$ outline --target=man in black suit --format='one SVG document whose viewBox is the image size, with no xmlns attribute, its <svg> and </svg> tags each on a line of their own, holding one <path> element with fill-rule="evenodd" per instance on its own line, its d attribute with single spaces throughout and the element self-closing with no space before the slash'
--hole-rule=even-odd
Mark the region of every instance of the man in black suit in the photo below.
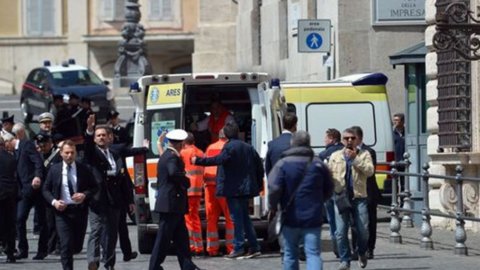
<svg viewBox="0 0 480 270">
<path fill-rule="evenodd" d="M 268 143 L 268 148 L 265 161 L 265 169 L 267 176 L 277 161 L 280 160 L 284 151 L 290 148 L 291 142 L 292 133 L 294 133 L 297 129 L 297 125 L 298 119 L 296 115 L 292 112 L 288 112 L 282 117 L 283 129 L 282 134 Z"/>
<path fill-rule="evenodd" d="M 283 125 L 283 130 L 281 135 L 268 143 L 268 148 L 265 160 L 265 170 L 267 177 L 270 172 L 278 160 L 282 159 L 282 153 L 290 148 L 292 135 L 297 129 L 297 125 L 298 119 L 296 115 L 292 112 L 288 112 L 283 115 L 282 121 Z M 281 249 L 280 251 L 283 255 L 283 242 L 282 237 L 280 234 L 278 241 Z M 300 252 L 301 252 L 300 258 L 302 259 L 305 258 L 304 253 L 301 248 Z"/>
<path fill-rule="evenodd" d="M 0 218 L 0 240 L 4 243 L 5 249 L 4 251 L 7 256 L 6 263 L 14 263 L 16 260 L 14 256 L 15 246 L 15 232 L 16 210 L 17 187 L 16 172 L 16 162 L 15 157 L 4 148 L 4 142 L 3 137 L 0 136 Z"/>
<path fill-rule="evenodd" d="M 188 210 L 188 203 L 187 190 L 190 184 L 185 172 L 185 166 L 181 158 L 179 153 L 182 148 L 182 142 L 186 139 L 187 133 L 183 130 L 177 129 L 169 132 L 166 136 L 168 140 L 168 147 L 160 157 L 157 164 L 157 197 L 155 205 L 155 211 L 159 213 L 159 226 L 149 265 L 149 270 L 163 270 L 161 265 L 167 255 L 171 242 L 173 242 L 176 248 L 178 261 L 182 270 L 191 270 L 199 268 L 192 262 L 189 245 L 189 238 L 184 217 Z"/>
<path fill-rule="evenodd" d="M 32 258 L 35 260 L 42 260 L 48 255 L 47 250 L 48 239 L 47 228 L 45 222 L 45 213 L 46 203 L 42 197 L 41 190 L 43 171 L 43 166 L 41 157 L 32 141 L 24 139 L 20 140 L 9 134 L 3 135 L 7 149 L 15 154 L 17 162 L 17 177 L 19 184 L 19 189 L 20 200 L 17 205 L 17 236 L 19 241 L 18 246 L 18 253 L 15 259 L 20 259 L 27 258 L 29 248 L 26 233 L 26 224 L 31 208 L 35 206 L 35 211 L 38 211 L 40 233 L 39 237 L 37 254 Z"/>
<path fill-rule="evenodd" d="M 368 246 L 368 259 L 373 259 L 376 240 L 377 226 L 377 209 L 378 203 L 381 198 L 381 194 L 377 184 L 375 174 L 367 178 L 367 204 L 369 222 L 368 225 L 369 234 L 368 243 L 367 248 Z M 374 167 L 375 169 L 377 162 L 376 155 L 376 151 L 372 148 L 363 143 L 363 130 L 358 126 L 354 126 L 350 128 L 355 132 L 359 145 L 357 146 L 362 149 L 367 150 L 371 155 Z M 356 245 L 356 232 L 352 228 L 352 246 L 355 247 Z"/>
<path fill-rule="evenodd" d="M 113 133 L 109 126 L 103 125 L 95 126 L 95 115 L 91 114 L 87 120 L 87 130 L 85 138 L 85 152 L 84 156 L 85 160 L 94 170 L 100 189 L 95 195 L 90 203 L 90 223 L 91 231 L 88 242 L 87 255 L 89 269 L 97 269 L 100 261 L 100 241 L 102 241 L 103 254 L 102 254 L 106 269 L 113 269 L 115 264 L 115 253 L 120 215 L 120 208 L 124 206 L 124 199 L 128 196 L 127 193 L 132 191 L 128 187 L 128 181 L 121 156 L 110 148 L 110 145 L 113 140 Z M 134 211 L 134 204 L 129 204 L 130 211 Z"/>
<path fill-rule="evenodd" d="M 64 270 L 73 270 L 73 254 L 79 252 L 82 248 L 87 226 L 88 207 L 86 205 L 87 201 L 93 196 L 97 189 L 96 183 L 91 173 L 91 169 L 82 163 L 75 161 L 76 155 L 76 146 L 72 141 L 66 140 L 60 148 L 60 152 L 63 162 L 52 165 L 49 171 L 42 191 L 45 200 L 55 208 L 55 218 L 60 244 L 61 263 Z"/>
</svg>

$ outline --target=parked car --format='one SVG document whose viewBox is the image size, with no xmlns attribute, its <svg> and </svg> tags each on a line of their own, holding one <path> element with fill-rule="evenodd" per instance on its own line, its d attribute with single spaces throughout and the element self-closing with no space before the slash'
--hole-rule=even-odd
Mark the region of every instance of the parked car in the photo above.
<svg viewBox="0 0 480 270">
<path fill-rule="evenodd" d="M 68 103 L 69 96 L 74 94 L 81 98 L 87 98 L 91 100 L 92 111 L 96 113 L 98 122 L 106 122 L 108 113 L 115 109 L 114 95 L 112 90 L 108 86 L 108 81 L 102 81 L 94 72 L 87 68 L 77 64 L 71 59 L 62 63 L 62 65 L 51 65 L 50 61 L 45 61 L 43 67 L 34 68 L 29 74 L 25 82 L 22 87 L 20 102 L 21 109 L 26 123 L 36 119 L 39 114 L 48 111 L 54 113 L 53 97 L 59 95 L 63 96 L 64 103 Z"/>
</svg>

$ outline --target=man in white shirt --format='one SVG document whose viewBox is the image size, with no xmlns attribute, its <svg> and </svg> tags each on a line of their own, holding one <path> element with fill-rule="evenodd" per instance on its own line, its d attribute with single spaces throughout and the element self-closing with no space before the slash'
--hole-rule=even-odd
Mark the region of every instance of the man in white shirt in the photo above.
<svg viewBox="0 0 480 270">
<path fill-rule="evenodd" d="M 73 254 L 80 252 L 82 248 L 87 226 L 88 207 L 87 202 L 98 189 L 97 185 L 91 172 L 91 168 L 84 164 L 76 161 L 76 149 L 75 144 L 71 141 L 67 139 L 60 148 L 60 154 L 63 161 L 52 165 L 49 171 L 44 185 L 42 191 L 43 195 L 47 202 L 55 208 L 55 215 L 56 227 L 60 243 L 60 247 L 61 261 L 63 269 L 73 269 Z"/>
</svg>

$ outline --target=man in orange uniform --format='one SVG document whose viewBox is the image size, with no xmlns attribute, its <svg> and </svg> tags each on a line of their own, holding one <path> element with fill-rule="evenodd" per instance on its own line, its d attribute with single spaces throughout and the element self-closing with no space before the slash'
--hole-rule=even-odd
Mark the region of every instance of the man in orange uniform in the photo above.
<svg viewBox="0 0 480 270">
<path fill-rule="evenodd" d="M 234 118 L 230 112 L 218 101 L 213 101 L 210 107 L 210 115 L 201 121 L 197 122 L 198 131 L 203 131 L 208 129 L 210 133 L 212 143 L 216 142 L 219 138 L 219 132 L 223 127 L 226 123 L 233 121 L 234 122 Z"/>
<path fill-rule="evenodd" d="M 233 250 L 233 239 L 234 227 L 228 208 L 225 197 L 216 197 L 216 182 L 217 166 L 209 166 L 204 168 L 205 194 L 206 215 L 207 221 L 207 251 L 209 256 L 219 256 L 219 246 L 218 225 L 218 221 L 221 214 L 223 212 L 225 219 L 225 242 L 227 254 L 230 254 Z M 212 157 L 219 154 L 227 141 L 223 132 L 223 128 L 219 132 L 219 140 L 208 146 L 205 153 L 206 157 Z"/>
<path fill-rule="evenodd" d="M 180 153 L 181 158 L 185 164 L 186 175 L 190 181 L 190 186 L 187 191 L 188 195 L 188 200 L 189 210 L 185 217 L 186 225 L 189 233 L 190 243 L 190 249 L 195 255 L 202 256 L 204 255 L 204 250 L 199 212 L 200 204 L 202 196 L 203 182 L 203 167 L 194 165 L 191 162 L 191 157 L 196 156 L 203 156 L 204 153 L 194 145 L 195 140 L 192 133 L 188 132 L 188 136 L 184 141 L 184 146 Z"/>
</svg>

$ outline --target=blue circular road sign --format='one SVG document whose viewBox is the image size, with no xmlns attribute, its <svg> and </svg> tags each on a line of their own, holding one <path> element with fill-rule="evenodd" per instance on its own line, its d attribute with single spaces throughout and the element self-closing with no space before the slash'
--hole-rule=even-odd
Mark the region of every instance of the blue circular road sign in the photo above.
<svg viewBox="0 0 480 270">
<path fill-rule="evenodd" d="M 321 47 L 323 42 L 323 40 L 320 34 L 316 33 L 311 33 L 307 35 L 306 40 L 306 45 L 311 49 L 317 49 Z"/>
</svg>

